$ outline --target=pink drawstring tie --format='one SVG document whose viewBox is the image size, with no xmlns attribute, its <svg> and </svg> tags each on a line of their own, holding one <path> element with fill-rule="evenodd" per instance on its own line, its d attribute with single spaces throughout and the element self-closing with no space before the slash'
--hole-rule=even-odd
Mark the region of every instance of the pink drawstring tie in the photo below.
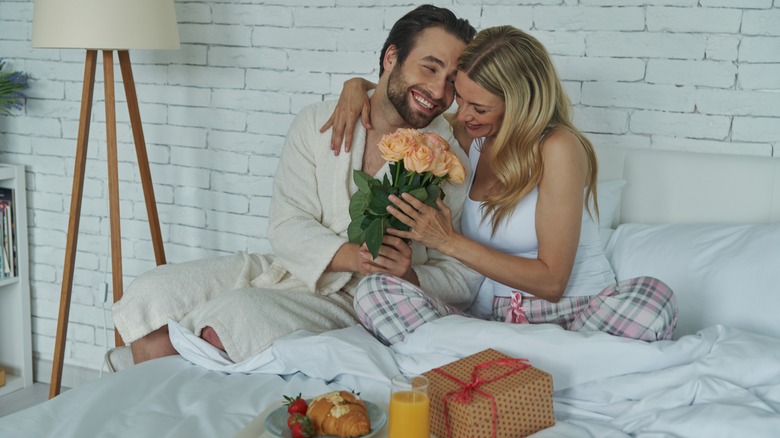
<svg viewBox="0 0 780 438">
<path fill-rule="evenodd" d="M 513 291 L 512 293 L 510 306 L 506 309 L 505 318 L 505 323 L 525 324 L 529 323 L 522 305 L 523 296 L 519 293 Z"/>
</svg>

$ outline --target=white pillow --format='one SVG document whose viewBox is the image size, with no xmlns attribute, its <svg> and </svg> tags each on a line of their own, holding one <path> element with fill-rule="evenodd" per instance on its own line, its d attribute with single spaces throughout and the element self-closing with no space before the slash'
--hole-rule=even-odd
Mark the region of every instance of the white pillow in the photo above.
<svg viewBox="0 0 780 438">
<path fill-rule="evenodd" d="M 597 183 L 598 195 L 598 203 L 600 212 L 599 221 L 599 228 L 613 228 L 617 225 L 619 213 L 619 208 L 622 195 L 622 190 L 626 182 L 626 180 L 611 180 L 600 181 Z"/>
<path fill-rule="evenodd" d="M 606 252 L 616 274 L 618 281 L 644 275 L 656 277 L 669 285 L 675 293 L 679 309 L 679 315 L 675 337 L 690 334 L 709 326 L 720 324 L 780 338 L 780 228 L 780 224 L 729 225 L 715 224 L 671 224 L 663 225 L 621 224 L 610 240 Z"/>
<path fill-rule="evenodd" d="M 598 182 L 598 204 L 600 213 L 597 222 L 602 243 L 606 246 L 618 222 L 620 202 L 622 197 L 622 189 L 626 182 L 625 180 L 607 180 Z"/>
</svg>

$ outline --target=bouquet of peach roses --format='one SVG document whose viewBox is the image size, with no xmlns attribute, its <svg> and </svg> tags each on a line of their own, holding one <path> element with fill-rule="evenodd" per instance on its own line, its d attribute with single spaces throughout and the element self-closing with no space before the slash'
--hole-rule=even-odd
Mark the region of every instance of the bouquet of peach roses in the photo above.
<svg viewBox="0 0 780 438">
<path fill-rule="evenodd" d="M 348 228 L 348 241 L 359 245 L 366 244 L 373 257 L 377 257 L 385 230 L 390 227 L 404 231 L 410 228 L 385 210 L 391 203 L 387 196 L 408 193 L 428 205 L 435 206 L 437 197 L 445 198 L 440 186 L 447 179 L 453 183 L 463 183 L 465 179 L 465 169 L 455 153 L 450 150 L 450 145 L 439 135 L 429 132 L 422 133 L 415 129 L 399 129 L 395 133 L 383 136 L 378 146 L 384 159 L 390 163 L 390 178 L 386 174 L 382 182 L 359 170 L 354 170 L 353 178 L 358 187 L 358 191 L 351 199 L 349 207 L 351 222 Z"/>
</svg>

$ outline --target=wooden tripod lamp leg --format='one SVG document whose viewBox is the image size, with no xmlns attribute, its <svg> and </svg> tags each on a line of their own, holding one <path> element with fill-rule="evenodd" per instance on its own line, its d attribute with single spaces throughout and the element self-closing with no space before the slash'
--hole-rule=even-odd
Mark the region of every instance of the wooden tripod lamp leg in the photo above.
<svg viewBox="0 0 780 438">
<path fill-rule="evenodd" d="M 49 398 L 53 398 L 60 393 L 71 296 L 81 208 L 87 152 L 97 58 L 97 50 L 87 50 L 86 55 L 84 77 L 74 171 L 69 221 L 66 246 L 58 322 L 50 385 Z"/>
<path fill-rule="evenodd" d="M 150 229 L 153 248 L 157 265 L 164 265 L 166 261 L 163 244 L 151 175 L 137 97 L 129 54 L 127 50 L 119 50 L 118 54 L 133 135 L 139 169 Z M 123 289 L 114 287 L 113 294 L 114 303 L 122 297 Z M 124 345 L 120 335 L 115 329 L 116 346 Z"/>
<path fill-rule="evenodd" d="M 74 176 L 59 315 L 50 387 L 49 398 L 53 398 L 60 393 L 75 262 L 84 180 L 97 59 L 97 50 L 87 50 Z M 103 59 L 105 94 L 110 229 L 113 289 L 114 303 L 120 299 L 123 291 L 119 191 L 117 139 L 113 59 L 113 51 L 103 50 Z M 166 262 L 145 142 L 129 55 L 125 49 L 118 53 L 138 161 L 157 266 Z M 116 346 L 125 345 L 119 334 L 115 329 Z"/>
<path fill-rule="evenodd" d="M 105 99 L 107 146 L 108 184 L 110 231 L 112 275 L 114 298 L 123 291 L 121 236 L 119 194 L 118 161 L 116 125 L 116 116 L 113 61 L 113 50 L 103 50 L 103 56 Z M 115 328 L 115 341 L 117 346 L 125 345 Z"/>
<path fill-rule="evenodd" d="M 130 119 L 136 151 L 150 229 L 153 248 L 157 266 L 166 264 L 165 256 L 151 175 L 141 120 L 134 80 L 128 51 L 122 49 L 118 54 Z M 115 291 L 114 300 L 121 298 L 121 289 L 118 297 Z"/>
</svg>

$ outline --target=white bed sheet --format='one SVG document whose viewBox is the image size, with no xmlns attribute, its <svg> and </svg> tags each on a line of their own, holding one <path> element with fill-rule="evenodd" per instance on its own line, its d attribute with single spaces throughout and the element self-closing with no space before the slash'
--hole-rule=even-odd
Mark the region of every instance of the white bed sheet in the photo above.
<svg viewBox="0 0 780 438">
<path fill-rule="evenodd" d="M 523 357 L 554 376 L 556 426 L 538 433 L 534 437 L 717 436 L 776 437 L 780 428 L 780 340 L 718 325 L 674 341 L 651 343 L 623 339 L 600 333 L 573 333 L 552 325 L 509 325 L 451 316 L 423 326 L 403 343 L 392 348 L 384 347 L 358 326 L 317 335 L 298 334 L 277 342 L 268 352 L 274 359 L 246 373 L 226 373 L 207 370 L 178 356 L 148 362 L 82 385 L 40 405 L 0 419 L 0 437 L 231 437 L 258 432 L 259 415 L 278 405 L 282 394 L 314 395 L 334 389 L 357 389 L 366 399 L 385 405 L 389 395 L 388 377 L 400 371 L 421 372 L 489 347 L 516 357 Z"/>
</svg>

